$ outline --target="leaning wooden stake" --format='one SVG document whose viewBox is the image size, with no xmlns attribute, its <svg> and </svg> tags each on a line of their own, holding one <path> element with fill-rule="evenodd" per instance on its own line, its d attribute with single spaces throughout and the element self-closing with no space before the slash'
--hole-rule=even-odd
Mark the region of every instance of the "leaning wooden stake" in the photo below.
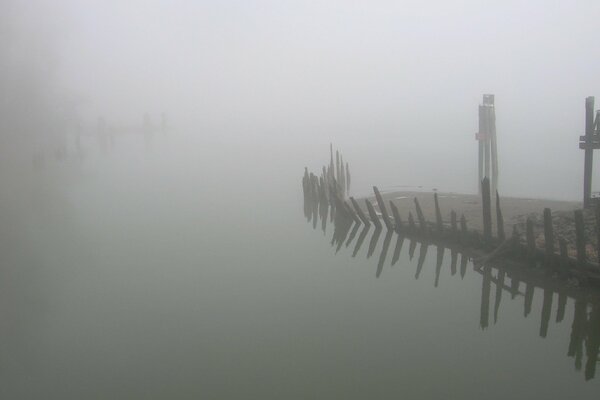
<svg viewBox="0 0 600 400">
<path fill-rule="evenodd" d="M 585 243 L 585 236 L 584 229 L 583 214 L 581 210 L 576 210 L 574 213 L 575 223 L 576 237 L 577 259 L 579 263 L 583 264 L 586 262 Z"/>
<path fill-rule="evenodd" d="M 347 201 L 343 201 L 343 205 L 344 204 L 348 214 L 349 214 L 356 224 L 360 224 L 361 223 L 361 219 L 360 219 L 352 208 L 348 203 Z"/>
<path fill-rule="evenodd" d="M 492 229 L 491 206 L 490 185 L 490 181 L 488 177 L 485 177 L 482 182 L 482 195 L 483 217 L 483 230 L 484 240 L 486 243 L 490 243 L 492 238 Z"/>
<path fill-rule="evenodd" d="M 418 200 L 415 196 L 414 200 L 414 204 L 415 203 L 418 220 L 419 220 L 420 228 L 424 233 L 427 229 L 426 225 L 426 221 L 423 213 Z"/>
<path fill-rule="evenodd" d="M 385 206 L 385 203 L 377 187 L 373 185 L 373 188 L 379 208 L 382 214 L 383 219 L 386 226 L 388 230 L 393 230 L 393 225 L 387 212 L 387 210 Z"/>
<path fill-rule="evenodd" d="M 367 198 L 366 200 L 365 200 L 368 212 L 372 221 L 376 227 L 377 229 L 381 229 L 382 225 L 372 205 Z"/>
<path fill-rule="evenodd" d="M 368 219 L 360 207 L 357 201 L 352 197 L 350 197 L 350 200 L 358 216 L 365 225 L 369 227 L 370 223 Z"/>
<path fill-rule="evenodd" d="M 496 209 L 497 225 L 498 239 L 502 241 L 505 239 L 504 222 L 502 213 L 500 205 L 500 198 L 497 190 L 496 192 Z"/>
<path fill-rule="evenodd" d="M 395 225 L 395 229 L 398 234 L 403 233 L 404 229 L 403 223 L 400 216 L 399 211 L 396 205 L 390 200 L 389 202 L 392 213 L 394 217 Z"/>
<path fill-rule="evenodd" d="M 436 224 L 438 232 L 441 233 L 443 232 L 443 224 L 442 217 L 439 205 L 438 195 L 436 191 L 434 194 L 435 209 L 436 215 Z"/>
</svg>

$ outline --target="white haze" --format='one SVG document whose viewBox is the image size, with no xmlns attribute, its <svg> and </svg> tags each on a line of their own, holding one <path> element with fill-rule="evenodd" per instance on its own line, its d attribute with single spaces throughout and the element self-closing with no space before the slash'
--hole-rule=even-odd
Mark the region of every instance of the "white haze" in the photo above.
<svg viewBox="0 0 600 400">
<path fill-rule="evenodd" d="M 505 195 L 581 199 L 583 153 L 578 148 L 578 136 L 584 132 L 584 97 L 600 94 L 600 60 L 596 50 L 600 3 L 593 1 L 366 1 L 66 1 L 8 1 L 2 2 L 2 139 L 28 134 L 43 138 L 40 143 L 52 142 L 71 121 L 79 121 L 91 131 L 100 115 L 121 126 L 139 124 L 146 111 L 156 119 L 164 111 L 180 135 L 196 135 L 198 146 L 216 141 L 259 155 L 286 153 L 277 157 L 255 157 L 259 172 L 276 159 L 301 174 L 305 164 L 316 171 L 328 158 L 329 142 L 341 149 L 352 170 L 357 193 L 367 193 L 370 186 L 421 185 L 454 191 L 475 191 L 477 147 L 474 137 L 477 127 L 477 107 L 484 93 L 496 94 L 501 193 Z M 600 176 L 594 186 L 600 190 Z"/>
</svg>

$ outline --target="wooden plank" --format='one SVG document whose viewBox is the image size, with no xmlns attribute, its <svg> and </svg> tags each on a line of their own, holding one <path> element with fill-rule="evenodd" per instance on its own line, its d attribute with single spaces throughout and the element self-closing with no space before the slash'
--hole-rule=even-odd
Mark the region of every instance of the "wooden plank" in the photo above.
<svg viewBox="0 0 600 400">
<path fill-rule="evenodd" d="M 384 222 L 388 230 L 393 230 L 393 225 L 390 218 L 386 208 L 385 203 L 377 187 L 373 185 L 373 190 L 375 194 L 376 198 L 380 211 L 381 211 Z"/>
</svg>

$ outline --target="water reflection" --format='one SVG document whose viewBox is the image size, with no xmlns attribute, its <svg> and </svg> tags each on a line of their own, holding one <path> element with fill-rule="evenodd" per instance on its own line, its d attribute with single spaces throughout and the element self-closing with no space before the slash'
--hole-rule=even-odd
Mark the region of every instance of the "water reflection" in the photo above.
<svg viewBox="0 0 600 400">
<path fill-rule="evenodd" d="M 600 291 L 587 287 L 577 287 L 541 272 L 536 266 L 520 266 L 498 263 L 472 267 L 482 278 L 479 323 L 481 330 L 489 329 L 490 322 L 491 295 L 493 289 L 494 294 L 493 313 L 493 323 L 498 324 L 503 292 L 508 292 L 512 299 L 522 296 L 524 318 L 531 314 L 536 289 L 542 293 L 542 302 L 539 331 L 539 337 L 546 338 L 551 324 L 552 307 L 555 293 L 558 297 L 555 324 L 564 321 L 569 297 L 574 301 L 574 310 L 567 356 L 574 359 L 575 370 L 582 370 L 586 380 L 594 379 L 600 350 Z M 392 230 L 387 229 L 377 264 L 375 275 L 378 279 L 383 271 L 394 234 L 396 235 L 396 242 L 391 260 L 390 267 L 399 261 L 405 239 L 409 240 L 408 258 L 412 262 L 418 243 L 419 249 L 415 278 L 419 280 L 430 245 L 436 245 L 436 261 L 434 287 L 438 288 L 446 249 L 443 244 L 423 242 L 407 237 Z M 325 201 L 325 209 L 319 208 L 318 215 L 322 221 L 324 230 L 326 220 L 329 214 L 334 222 L 334 230 L 331 243 L 337 253 L 344 243 L 347 248 L 354 242 L 352 257 L 356 257 L 367 237 L 371 227 L 362 223 L 362 218 L 354 220 L 334 215 L 336 210 Z M 450 275 L 454 277 L 459 270 L 461 279 L 465 277 L 469 260 L 469 256 L 456 248 L 450 248 Z M 317 214 L 314 203 L 322 204 L 320 197 L 305 194 L 304 212 L 307 220 L 316 226 Z M 366 257 L 368 260 L 375 252 L 384 227 L 380 224 L 375 224 L 376 227 L 371 236 Z M 311 177 L 307 176 L 306 180 L 309 193 Z M 525 286 L 524 292 L 520 291 L 521 281 Z M 459 254 L 460 264 L 457 270 Z"/>
</svg>

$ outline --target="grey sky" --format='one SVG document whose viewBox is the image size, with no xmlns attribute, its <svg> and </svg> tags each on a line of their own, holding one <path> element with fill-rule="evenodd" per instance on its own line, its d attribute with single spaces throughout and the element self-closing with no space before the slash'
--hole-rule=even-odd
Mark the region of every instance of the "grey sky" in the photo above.
<svg viewBox="0 0 600 400">
<path fill-rule="evenodd" d="M 203 132 L 217 131 L 244 140 L 286 137 L 290 142 L 307 140 L 323 142 L 325 153 L 330 140 L 336 142 L 357 164 L 354 168 L 372 182 L 379 171 L 396 171 L 379 184 L 399 184 L 411 177 L 398 171 L 414 170 L 413 161 L 423 161 L 423 181 L 435 186 L 451 181 L 451 174 L 459 174 L 469 183 L 475 178 L 477 107 L 483 93 L 496 94 L 501 179 L 508 194 L 579 198 L 582 153 L 577 149 L 577 136 L 583 132 L 583 106 L 586 95 L 600 95 L 600 58 L 597 51 L 597 23 L 600 19 L 599 1 L 362 1 L 96 1 L 30 2 L 16 5 L 23 19 L 41 23 L 27 29 L 29 34 L 46 36 L 51 32 L 58 84 L 83 102 L 79 111 L 84 119 L 92 121 L 101 114 L 123 122 L 138 121 L 145 111 L 155 115 L 166 110 L 180 125 L 201 127 Z M 547 173 L 543 186 L 523 179 L 523 174 Z M 458 182 L 454 187 L 462 191 L 470 187 Z"/>
</svg>

